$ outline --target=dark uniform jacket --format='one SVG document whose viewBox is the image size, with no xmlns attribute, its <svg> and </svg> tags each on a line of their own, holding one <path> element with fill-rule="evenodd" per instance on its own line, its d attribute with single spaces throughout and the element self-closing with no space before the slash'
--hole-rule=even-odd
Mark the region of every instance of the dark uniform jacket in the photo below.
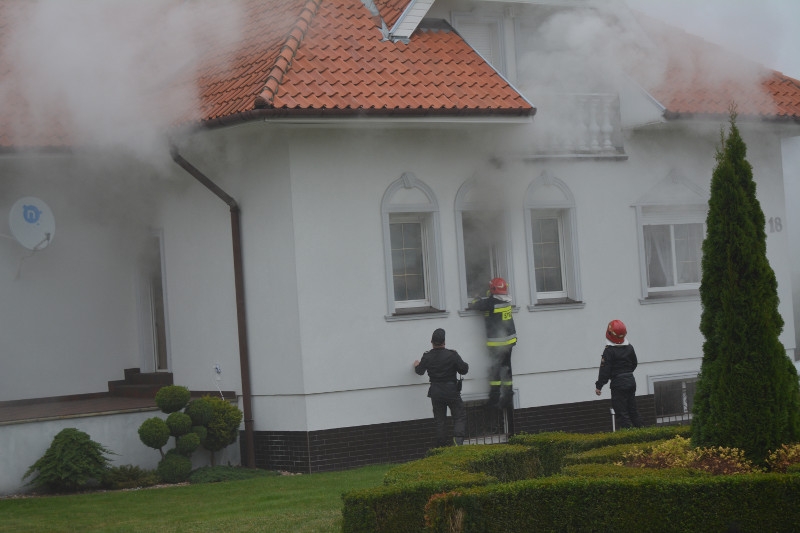
<svg viewBox="0 0 800 533">
<path fill-rule="evenodd" d="M 455 350 L 439 347 L 425 352 L 415 370 L 418 375 L 422 375 L 427 371 L 431 385 L 428 392 L 429 397 L 445 398 L 459 395 L 456 386 L 457 374 L 467 374 L 469 366 Z"/>
<path fill-rule="evenodd" d="M 505 301 L 491 295 L 485 298 L 480 298 L 470 302 L 468 308 L 484 311 L 487 342 L 487 346 L 494 347 L 514 346 L 517 342 L 516 331 L 512 313 L 512 306 L 509 301 Z"/>
<path fill-rule="evenodd" d="M 599 391 L 610 379 L 612 389 L 628 389 L 637 387 L 633 373 L 639 363 L 633 346 L 629 344 L 624 345 L 607 345 L 602 356 L 598 379 L 596 382 L 596 387 Z"/>
</svg>

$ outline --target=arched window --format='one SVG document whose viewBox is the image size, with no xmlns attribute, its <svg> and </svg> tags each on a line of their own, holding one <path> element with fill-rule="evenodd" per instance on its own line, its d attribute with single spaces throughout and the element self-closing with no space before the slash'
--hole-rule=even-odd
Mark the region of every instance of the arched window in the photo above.
<svg viewBox="0 0 800 533">
<path fill-rule="evenodd" d="M 384 194 L 381 205 L 384 240 L 384 248 L 387 288 L 388 319 L 417 318 L 444 311 L 444 288 L 441 258 L 441 245 L 438 203 L 431 189 L 411 172 L 406 172 L 389 186 Z"/>
<path fill-rule="evenodd" d="M 525 198 L 526 231 L 532 310 L 579 306 L 583 306 L 580 282 L 576 225 L 576 210 L 573 196 L 566 184 L 545 171 L 529 185 Z"/>
</svg>

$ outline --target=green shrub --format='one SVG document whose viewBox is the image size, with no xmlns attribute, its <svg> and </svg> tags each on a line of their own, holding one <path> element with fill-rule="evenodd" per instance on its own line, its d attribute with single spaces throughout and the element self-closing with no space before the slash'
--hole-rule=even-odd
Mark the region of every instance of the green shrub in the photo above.
<svg viewBox="0 0 800 533">
<path fill-rule="evenodd" d="M 509 442 L 534 448 L 541 462 L 542 475 L 546 476 L 555 474 L 560 471 L 565 456 L 605 446 L 629 443 L 637 443 L 668 439 L 677 435 L 688 436 L 692 433 L 690 426 L 660 426 L 654 427 L 621 430 L 613 433 L 579 434 L 560 432 L 550 432 L 534 434 L 520 434 L 511 438 Z"/>
<path fill-rule="evenodd" d="M 689 439 L 679 437 L 663 442 L 647 450 L 637 448 L 625 454 L 624 459 L 627 466 L 651 468 L 665 468 L 680 467 L 707 472 L 716 475 L 727 475 L 741 473 L 751 473 L 759 471 L 741 450 L 724 447 L 713 447 L 693 448 Z"/>
<path fill-rule="evenodd" d="M 159 479 L 157 473 L 152 470 L 146 470 L 134 465 L 121 465 L 110 467 L 106 472 L 101 483 L 104 488 L 114 490 L 147 487 L 155 485 L 159 483 Z"/>
<path fill-rule="evenodd" d="M 259 477 L 278 476 L 277 472 L 260 469 L 255 469 L 231 466 L 209 466 L 199 468 L 193 471 L 188 478 L 189 482 L 195 484 L 242 480 Z"/>
<path fill-rule="evenodd" d="M 39 489 L 54 491 L 75 491 L 83 488 L 93 481 L 99 483 L 109 465 L 109 459 L 103 454 L 114 454 L 110 450 L 92 440 L 88 434 L 75 428 L 65 428 L 55 436 L 50 446 L 42 457 L 29 467 L 22 479 L 26 479 L 33 474 L 38 473 L 29 483 Z"/>
<path fill-rule="evenodd" d="M 204 426 L 193 426 L 191 431 L 196 434 L 197 434 L 200 439 L 201 446 L 205 440 L 207 436 L 208 432 L 207 428 Z"/>
<path fill-rule="evenodd" d="M 160 462 L 157 467 L 157 472 L 160 479 L 166 483 L 179 483 L 187 480 L 192 470 L 192 463 L 190 458 L 180 454 L 174 450 L 170 450 Z"/>
<path fill-rule="evenodd" d="M 156 405 L 166 414 L 176 412 L 187 406 L 191 398 L 191 393 L 187 387 L 175 385 L 171 385 L 160 388 L 155 396 Z"/>
<path fill-rule="evenodd" d="M 182 412 L 174 412 L 169 414 L 166 420 L 166 423 L 169 428 L 171 435 L 177 437 L 190 432 L 192 427 L 192 420 L 188 415 Z"/>
<path fill-rule="evenodd" d="M 784 473 L 795 467 L 800 466 L 800 444 L 783 444 L 779 449 L 772 452 L 768 455 L 767 462 L 768 467 L 771 471 Z"/>
<path fill-rule="evenodd" d="M 170 429 L 166 422 L 162 419 L 157 417 L 153 417 L 144 421 L 138 429 L 138 433 L 141 441 L 147 446 L 161 451 L 163 457 L 164 454 L 162 450 L 169 440 L 170 434 Z"/>
<path fill-rule="evenodd" d="M 205 427 L 211 419 L 214 413 L 211 403 L 202 399 L 195 399 L 188 404 L 184 412 L 191 417 L 193 426 Z"/>
<path fill-rule="evenodd" d="M 211 452 L 211 461 L 212 467 L 215 463 L 214 452 L 221 450 L 236 441 L 243 415 L 241 410 L 230 402 L 221 398 L 209 396 L 205 396 L 197 401 L 209 404 L 211 411 L 211 417 L 206 425 L 207 431 L 206 438 L 201 441 L 203 447 Z"/>
<path fill-rule="evenodd" d="M 191 432 L 176 438 L 176 448 L 177 452 L 188 457 L 200 447 L 200 437 L 195 433 Z"/>
</svg>

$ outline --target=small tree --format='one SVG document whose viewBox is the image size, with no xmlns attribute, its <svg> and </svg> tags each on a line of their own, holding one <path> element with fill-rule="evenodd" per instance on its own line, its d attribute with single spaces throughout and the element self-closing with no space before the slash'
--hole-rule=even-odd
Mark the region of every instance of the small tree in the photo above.
<svg viewBox="0 0 800 533">
<path fill-rule="evenodd" d="M 208 396 L 192 401 L 190 391 L 184 386 L 170 385 L 160 389 L 156 395 L 156 403 L 163 413 L 168 414 L 166 420 L 156 417 L 144 421 L 139 429 L 140 440 L 147 446 L 159 450 L 162 459 L 157 470 L 164 480 L 169 482 L 182 481 L 181 476 L 187 476 L 191 470 L 191 456 L 201 445 L 211 452 L 211 465 L 215 464 L 215 453 L 236 441 L 242 418 L 241 410 L 224 399 Z M 165 452 L 163 448 L 167 445 L 170 436 L 175 437 L 175 447 Z M 186 458 L 188 462 L 180 459 L 177 455 Z"/>
<path fill-rule="evenodd" d="M 730 115 L 730 130 L 727 136 L 721 131 L 721 145 L 716 154 L 717 164 L 713 172 L 707 219 L 707 233 L 703 244 L 702 277 L 700 291 L 702 310 L 700 329 L 704 336 L 703 357 L 693 408 L 692 441 L 693 446 L 720 446 L 742 449 L 751 460 L 763 463 L 769 450 L 800 439 L 800 395 L 797 372 L 778 338 L 784 323 L 778 311 L 777 281 L 766 257 L 765 217 L 758 201 L 751 166 L 746 159 L 746 147 L 736 125 L 736 113 L 732 107 Z"/>
<path fill-rule="evenodd" d="M 187 409 L 190 414 L 194 413 L 197 418 L 193 418 L 193 423 L 199 426 L 204 426 L 207 431 L 200 444 L 210 452 L 211 465 L 215 465 L 215 452 L 223 449 L 236 441 L 238 434 L 238 429 L 242 421 L 243 415 L 240 409 L 229 402 L 217 397 L 206 396 L 198 400 L 193 401 Z M 205 424 L 201 423 L 206 420 Z"/>
<path fill-rule="evenodd" d="M 109 459 L 103 455 L 113 453 L 100 444 L 92 440 L 88 434 L 75 428 L 65 428 L 55 436 L 50 446 L 42 457 L 29 467 L 24 476 L 23 480 L 36 473 L 30 484 L 40 489 L 45 489 L 53 491 L 76 491 L 86 486 L 92 481 L 100 482 L 109 467 Z"/>
</svg>

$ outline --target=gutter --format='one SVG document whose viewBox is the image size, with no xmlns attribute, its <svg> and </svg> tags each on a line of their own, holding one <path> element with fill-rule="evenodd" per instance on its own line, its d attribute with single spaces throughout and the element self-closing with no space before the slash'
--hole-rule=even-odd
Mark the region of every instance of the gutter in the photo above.
<svg viewBox="0 0 800 533">
<path fill-rule="evenodd" d="M 251 378 L 249 360 L 249 349 L 247 335 L 246 314 L 244 284 L 240 216 L 240 209 L 235 199 L 228 194 L 179 154 L 177 149 L 173 144 L 170 148 L 171 157 L 177 164 L 228 205 L 230 209 L 233 252 L 233 260 L 238 333 L 239 352 L 241 375 L 243 411 L 245 428 L 245 466 L 255 468 L 254 441 L 252 407 Z"/>
</svg>

